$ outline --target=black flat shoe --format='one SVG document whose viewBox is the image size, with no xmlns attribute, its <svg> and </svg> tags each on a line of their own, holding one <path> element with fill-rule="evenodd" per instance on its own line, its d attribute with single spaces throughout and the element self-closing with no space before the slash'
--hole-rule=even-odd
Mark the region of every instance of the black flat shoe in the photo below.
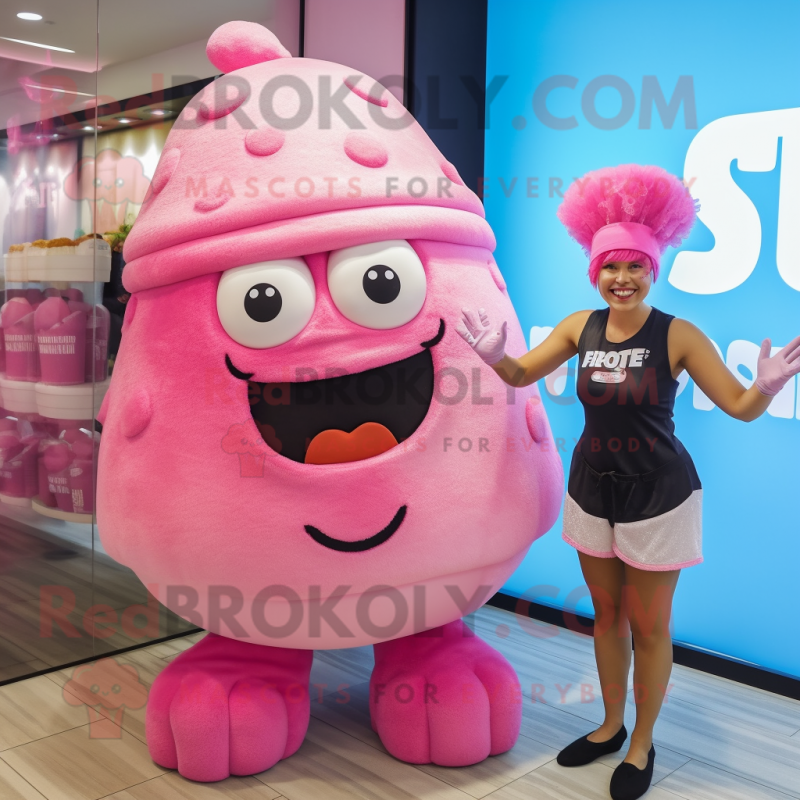
<svg viewBox="0 0 800 800">
<path fill-rule="evenodd" d="M 624 723 L 616 735 L 605 742 L 595 742 L 588 739 L 588 734 L 574 741 L 562 750 L 557 757 L 557 764 L 568 767 L 585 765 L 606 754 L 618 751 L 622 746 L 628 736 Z"/>
<path fill-rule="evenodd" d="M 636 800 L 648 791 L 651 782 L 655 757 L 655 749 L 653 745 L 649 751 L 647 766 L 641 770 L 632 763 L 624 761 L 617 766 L 612 776 L 609 789 L 612 800 Z"/>
</svg>

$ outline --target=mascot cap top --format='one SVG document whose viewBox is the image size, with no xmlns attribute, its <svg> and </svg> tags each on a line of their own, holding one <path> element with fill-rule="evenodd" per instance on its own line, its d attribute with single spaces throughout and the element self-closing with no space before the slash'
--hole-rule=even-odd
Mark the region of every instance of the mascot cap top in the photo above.
<svg viewBox="0 0 800 800">
<path fill-rule="evenodd" d="M 380 239 L 423 238 L 494 249 L 495 242 L 480 201 L 400 102 L 380 84 L 352 68 L 321 60 L 293 58 L 268 29 L 251 22 L 235 21 L 220 26 L 208 40 L 207 53 L 212 63 L 225 74 L 207 86 L 188 103 L 172 127 L 140 213 L 125 243 L 124 287 L 134 292 L 245 264 L 337 249 Z"/>
</svg>

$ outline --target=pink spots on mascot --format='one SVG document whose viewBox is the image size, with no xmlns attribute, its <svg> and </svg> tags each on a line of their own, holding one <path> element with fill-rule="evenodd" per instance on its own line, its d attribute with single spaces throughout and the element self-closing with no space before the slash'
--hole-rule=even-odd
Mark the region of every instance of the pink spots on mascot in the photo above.
<svg viewBox="0 0 800 800">
<path fill-rule="evenodd" d="M 221 26 L 209 40 L 208 58 L 227 74 L 190 101 L 169 133 L 154 187 L 125 243 L 125 280 L 137 312 L 126 328 L 107 399 L 98 466 L 97 528 L 108 554 L 131 568 L 172 611 L 210 633 L 171 662 L 154 683 L 147 709 L 147 743 L 157 764 L 204 782 L 263 771 L 300 748 L 309 722 L 309 674 L 314 650 L 373 645 L 376 663 L 369 685 L 373 728 L 391 754 L 408 762 L 463 766 L 510 749 L 520 733 L 520 685 L 512 666 L 462 622 L 504 584 L 534 543 L 557 519 L 563 492 L 563 471 L 536 385 L 510 391 L 491 369 L 477 362 L 456 329 L 463 307 L 481 305 L 493 317 L 508 319 L 509 348 L 524 351 L 527 345 L 492 253 L 496 243 L 481 202 L 400 102 L 371 78 L 332 62 L 291 57 L 270 32 L 252 22 L 234 22 Z"/>
</svg>

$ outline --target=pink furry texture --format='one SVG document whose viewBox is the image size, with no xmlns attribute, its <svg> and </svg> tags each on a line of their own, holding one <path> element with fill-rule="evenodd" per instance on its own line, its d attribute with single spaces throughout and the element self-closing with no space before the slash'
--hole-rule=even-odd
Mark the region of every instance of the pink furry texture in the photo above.
<svg viewBox="0 0 800 800">
<path fill-rule="evenodd" d="M 369 644 L 386 637 L 363 628 L 358 616 L 359 598 L 378 583 L 396 587 L 414 609 L 414 592 L 425 588 L 426 624 L 434 628 L 474 611 L 457 606 L 447 588 L 456 586 L 479 605 L 502 586 L 535 541 L 552 527 L 563 499 L 564 475 L 537 385 L 519 388 L 508 403 L 505 385 L 454 331 L 463 306 L 482 304 L 492 319 L 508 319 L 509 352 L 525 352 L 525 338 L 507 292 L 499 290 L 488 266 L 495 262 L 484 248 L 411 239 L 426 271 L 427 297 L 416 318 L 396 329 L 372 330 L 348 321 L 335 306 L 327 282 L 327 252 L 305 257 L 316 286 L 316 307 L 309 324 L 289 342 L 262 350 L 249 349 L 228 337 L 215 310 L 219 273 L 137 292 L 134 319 L 126 327 L 112 378 L 98 460 L 97 517 L 101 539 L 110 556 L 130 567 L 163 603 L 185 617 L 181 598 L 168 588 L 188 586 L 197 591 L 199 624 L 218 633 L 265 645 L 319 650 Z M 434 371 L 457 370 L 470 382 L 461 402 L 445 401 L 458 390 L 455 377 L 444 378 L 422 424 L 402 445 L 365 460 L 327 465 L 302 464 L 280 456 L 263 440 L 250 412 L 247 383 L 234 377 L 225 366 L 225 357 L 263 383 L 295 379 L 297 366 L 312 368 L 320 377 L 332 366 L 349 375 L 408 357 L 435 335 L 443 319 L 446 334 L 431 351 Z M 248 610 L 263 587 L 276 582 L 294 589 L 303 622 L 292 634 L 277 639 L 259 630 L 249 612 L 238 615 L 242 630 L 211 620 L 212 586 L 236 586 Z M 302 526 L 309 523 L 341 539 L 361 539 L 382 529 L 402 504 L 409 509 L 400 531 L 383 545 L 362 553 L 333 552 L 312 541 Z M 323 599 L 332 596 L 341 583 L 350 587 L 335 609 L 351 633 L 346 637 L 325 622 L 317 633 L 310 629 L 311 587 L 320 586 Z M 231 430 L 244 430 L 253 447 L 249 466 L 222 445 Z M 394 605 L 375 609 L 375 625 L 392 622 Z M 396 637 L 414 633 L 414 615 L 409 613 Z M 470 453 L 457 450 L 463 436 L 475 442 Z M 379 240 L 383 232 L 363 230 L 364 241 Z M 487 442 L 484 452 L 476 452 L 482 436 Z"/>
<path fill-rule="evenodd" d="M 131 568 L 163 604 L 212 632 L 166 667 L 152 686 L 147 713 L 147 742 L 155 763 L 202 782 L 263 771 L 298 749 L 308 726 L 311 650 L 376 644 L 375 682 L 404 693 L 403 681 L 423 690 L 423 703 L 380 702 L 372 718 L 388 750 L 402 758 L 465 765 L 512 748 L 520 728 L 519 682 L 507 661 L 476 637 L 465 637 L 462 620 L 495 593 L 557 518 L 565 488 L 561 461 L 536 384 L 508 393 L 506 386 L 455 331 L 463 307 L 483 306 L 492 319 L 507 319 L 509 352 L 525 352 L 527 343 L 492 253 L 496 242 L 481 203 L 413 118 L 401 127 L 381 121 L 408 115 L 401 103 L 358 74 L 349 67 L 311 59 L 284 57 L 271 33 L 245 22 L 232 22 L 213 33 L 207 53 L 217 68 L 237 73 L 216 80 L 188 103 L 170 132 L 152 187 L 125 245 L 125 284 L 131 293 L 122 342 L 102 414 L 104 429 L 98 457 L 97 522 L 107 553 Z M 277 436 L 263 435 L 252 414 L 249 382 L 284 384 L 331 376 L 352 376 L 427 352 L 433 389 L 426 415 L 409 436 L 380 454 L 347 463 L 307 464 L 282 456 Z M 315 289 L 313 313 L 302 331 L 275 347 L 249 348 L 227 335 L 216 302 L 223 270 L 283 257 L 303 257 Z M 418 255 L 425 276 L 425 302 L 414 318 L 395 328 L 375 329 L 356 324 L 337 307 L 328 279 L 329 255 L 339 248 L 404 238 Z M 258 103 L 263 89 L 276 79 L 307 87 L 317 112 L 330 96 L 347 105 L 347 115 L 314 113 L 301 125 L 272 130 Z M 312 529 L 352 546 L 387 529 L 393 517 L 402 521 L 388 539 L 370 549 L 322 546 Z M 298 92 L 275 90 L 275 117 L 293 119 Z M 438 705 L 424 704 L 425 681 L 438 683 Z M 418 636 L 419 628 L 437 629 L 444 635 Z"/>
<path fill-rule="evenodd" d="M 147 743 L 154 762 L 199 783 L 222 780 L 231 775 L 249 775 L 264 771 L 298 750 L 307 731 L 310 710 L 309 679 L 314 651 L 258 645 L 210 634 L 174 659 L 156 679 L 150 691 L 146 715 Z M 506 658 L 477 636 L 460 619 L 419 634 L 375 644 L 375 666 L 370 681 L 370 722 L 388 751 L 397 758 L 411 763 L 466 766 L 512 749 L 521 727 L 522 697 L 519 679 Z"/>
<path fill-rule="evenodd" d="M 157 677 L 150 691 L 146 714 L 147 742 L 152 759 L 163 768 L 176 769 L 187 779 L 204 782 L 223 780 L 230 775 L 250 775 L 267 769 L 295 752 L 301 745 L 308 727 L 310 708 L 308 686 L 313 651 L 263 646 L 209 634 L 175 658 Z"/>
<path fill-rule="evenodd" d="M 369 101 L 365 93 L 378 91 L 374 80 L 340 64 L 306 58 L 273 57 L 280 45 L 270 32 L 254 23 L 234 22 L 221 26 L 209 39 L 208 55 L 217 68 L 235 71 L 205 87 L 186 105 L 169 134 L 151 189 L 125 243 L 125 286 L 131 293 L 258 261 L 313 254 L 380 238 L 418 238 L 482 246 L 493 251 L 495 243 L 482 203 L 413 118 L 407 124 L 388 126 L 384 120 L 407 116 L 407 109 L 387 91 L 385 108 Z M 308 118 L 284 130 L 266 121 L 260 99 L 268 86 L 276 84 L 286 80 L 308 92 Z M 274 92 L 274 113 L 282 119 L 294 119 L 297 93 L 286 86 Z M 322 117 L 328 93 L 338 98 L 348 81 L 362 92 L 348 90 L 328 122 Z"/>
<path fill-rule="evenodd" d="M 503 656 L 474 634 L 461 619 L 410 637 L 374 644 L 375 666 L 370 681 L 370 714 L 372 726 L 389 752 L 402 761 L 419 764 L 432 763 L 443 766 L 465 766 L 477 763 L 489 756 L 507 752 L 516 742 L 521 724 L 522 709 L 520 684 L 515 671 Z"/>
<path fill-rule="evenodd" d="M 291 57 L 291 53 L 282 45 L 271 31 L 256 23 L 236 20 L 226 23 L 216 29 L 209 39 L 206 50 L 209 60 L 219 69 L 225 73 L 275 59 Z"/>
<path fill-rule="evenodd" d="M 570 236 L 579 243 L 588 257 L 590 253 L 592 238 L 596 231 L 606 225 L 617 222 L 633 222 L 645 224 L 651 228 L 662 252 L 669 246 L 678 246 L 689 234 L 694 224 L 700 204 L 690 194 L 683 182 L 659 166 L 627 164 L 588 172 L 569 187 L 557 212 L 558 218 L 565 226 Z M 599 272 L 603 265 L 611 261 L 639 261 L 648 269 L 652 269 L 653 279 L 657 279 L 660 263 L 653 263 L 643 252 L 628 250 L 616 250 L 604 253 L 592 260 L 588 272 L 592 285 L 596 288 Z"/>
</svg>

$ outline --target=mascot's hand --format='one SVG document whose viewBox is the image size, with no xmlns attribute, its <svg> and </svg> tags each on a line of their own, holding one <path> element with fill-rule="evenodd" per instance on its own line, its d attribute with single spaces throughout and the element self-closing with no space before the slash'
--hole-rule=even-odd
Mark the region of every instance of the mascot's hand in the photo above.
<svg viewBox="0 0 800 800">
<path fill-rule="evenodd" d="M 756 385 L 761 393 L 768 396 L 775 396 L 791 378 L 800 372 L 800 336 L 798 336 L 778 353 L 771 357 L 769 355 L 771 348 L 771 341 L 768 337 L 762 343 L 758 359 Z"/>
<path fill-rule="evenodd" d="M 507 322 L 503 321 L 499 329 L 490 322 L 483 308 L 479 308 L 479 317 L 470 309 L 462 308 L 463 320 L 466 330 L 457 327 L 458 332 L 468 343 L 486 364 L 492 365 L 500 361 L 505 356 L 505 347 L 507 336 Z"/>
</svg>

